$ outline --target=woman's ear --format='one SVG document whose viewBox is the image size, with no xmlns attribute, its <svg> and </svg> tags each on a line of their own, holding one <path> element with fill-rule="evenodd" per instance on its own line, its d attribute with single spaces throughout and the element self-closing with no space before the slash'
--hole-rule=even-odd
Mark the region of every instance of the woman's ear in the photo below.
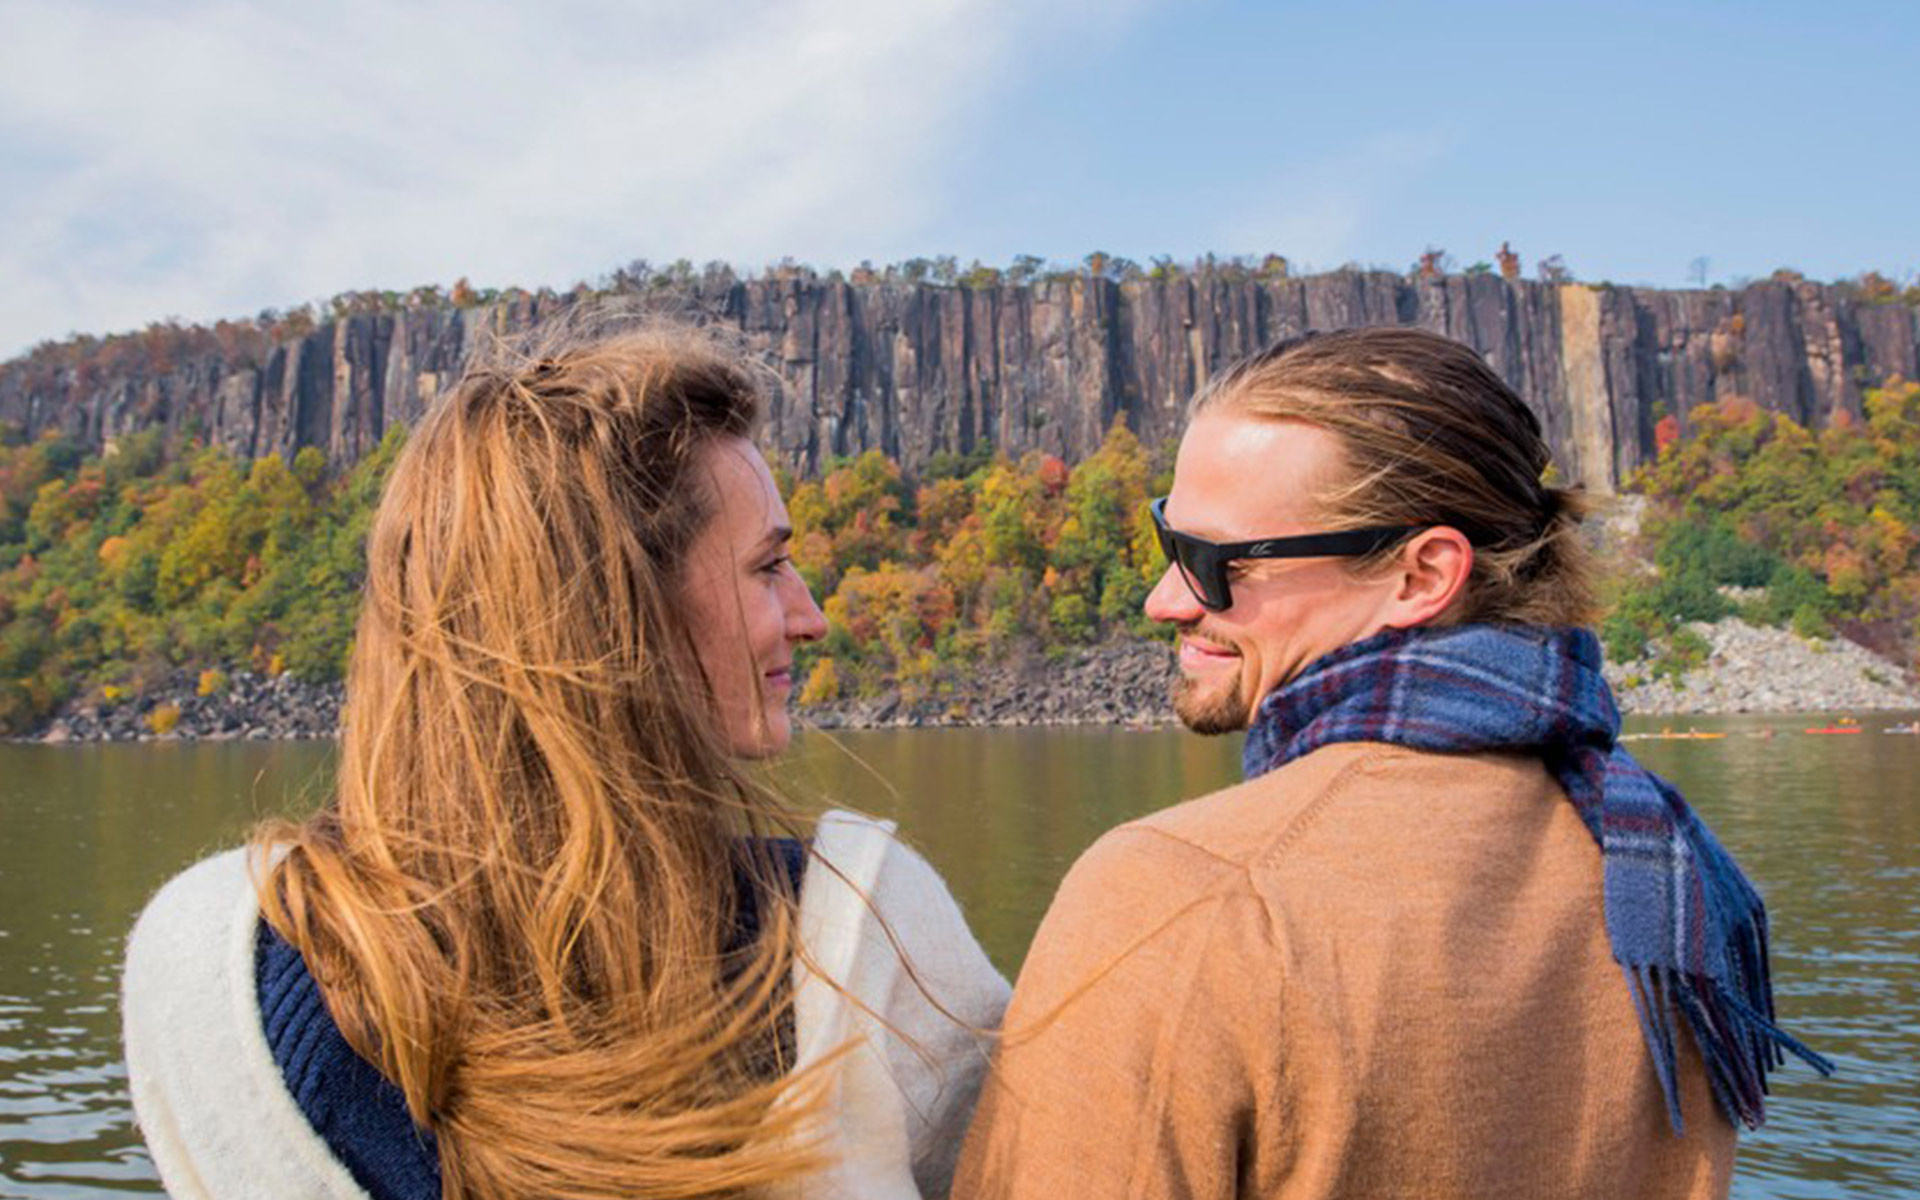
<svg viewBox="0 0 1920 1200">
<path fill-rule="evenodd" d="M 1387 623 L 1394 628 L 1409 628 L 1433 623 L 1450 609 L 1464 589 L 1473 565 L 1473 547 L 1465 535 L 1450 526 L 1435 526 L 1417 535 L 1404 546 L 1398 558 L 1396 592 L 1391 602 L 1394 612 Z"/>
</svg>

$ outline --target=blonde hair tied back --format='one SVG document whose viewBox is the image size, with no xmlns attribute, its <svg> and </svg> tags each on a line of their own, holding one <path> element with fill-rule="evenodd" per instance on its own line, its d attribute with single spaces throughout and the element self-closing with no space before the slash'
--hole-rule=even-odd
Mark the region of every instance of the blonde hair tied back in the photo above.
<svg viewBox="0 0 1920 1200">
<path fill-rule="evenodd" d="M 1282 341 L 1241 361 L 1210 382 L 1193 403 L 1193 414 L 1212 411 L 1314 425 L 1337 435 L 1348 467 L 1342 482 L 1318 499 L 1329 530 L 1375 526 L 1453 526 L 1474 543 L 1474 560 L 1464 593 L 1445 615 L 1445 623 L 1487 622 L 1541 625 L 1585 625 L 1596 611 L 1591 555 L 1579 527 L 1590 505 L 1582 489 L 1553 486 L 1546 479 L 1551 456 L 1538 416 L 1470 347 L 1428 331 L 1408 327 L 1371 327 L 1310 334 Z M 1353 566 L 1366 572 L 1399 550 L 1392 545 Z"/>
</svg>

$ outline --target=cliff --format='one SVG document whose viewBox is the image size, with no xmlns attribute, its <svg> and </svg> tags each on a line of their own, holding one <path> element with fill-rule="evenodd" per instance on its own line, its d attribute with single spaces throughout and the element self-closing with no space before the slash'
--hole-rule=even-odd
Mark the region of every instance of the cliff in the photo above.
<svg viewBox="0 0 1920 1200">
<path fill-rule="evenodd" d="M 1390 323 L 1422 325 L 1474 345 L 1540 411 L 1565 475 L 1606 491 L 1651 454 L 1658 418 L 1736 393 L 1816 428 L 1861 407 L 1861 389 L 1891 375 L 1920 376 L 1920 315 L 1904 304 L 1864 302 L 1849 286 L 1768 280 L 1736 290 L 1682 291 L 1510 281 L 1488 274 L 1412 279 L 1388 273 L 1344 271 L 1298 279 L 1225 268 L 1123 283 L 1083 273 L 980 288 L 887 282 L 850 283 L 793 270 L 757 280 L 683 284 L 672 302 L 738 328 L 780 375 L 764 439 L 778 462 L 807 475 L 831 458 L 878 447 L 914 471 L 936 453 L 993 445 L 1016 455 L 1034 448 L 1075 460 L 1093 449 L 1118 413 L 1151 445 L 1177 433 L 1186 400 L 1209 373 L 1273 339 L 1307 329 Z M 456 377 L 466 353 L 491 331 L 512 333 L 573 302 L 570 296 L 516 294 L 504 302 L 463 308 L 430 305 L 342 317 L 303 333 L 225 339 L 180 336 L 67 342 L 0 365 L 0 419 L 34 434 L 57 427 L 96 447 L 146 426 L 200 436 L 248 457 L 319 446 L 336 465 L 359 457 L 395 422 L 410 422 Z"/>
</svg>

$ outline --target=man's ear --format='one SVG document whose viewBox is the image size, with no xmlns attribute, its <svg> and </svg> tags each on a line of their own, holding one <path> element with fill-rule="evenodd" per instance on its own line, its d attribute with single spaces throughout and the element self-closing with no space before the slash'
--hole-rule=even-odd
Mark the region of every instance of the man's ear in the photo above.
<svg viewBox="0 0 1920 1200">
<path fill-rule="evenodd" d="M 1465 587 L 1473 564 L 1473 547 L 1465 535 L 1450 526 L 1436 526 L 1418 534 L 1401 549 L 1396 572 L 1397 590 L 1390 603 L 1392 612 L 1386 624 L 1395 628 L 1409 628 L 1432 623 L 1451 608 Z"/>
</svg>

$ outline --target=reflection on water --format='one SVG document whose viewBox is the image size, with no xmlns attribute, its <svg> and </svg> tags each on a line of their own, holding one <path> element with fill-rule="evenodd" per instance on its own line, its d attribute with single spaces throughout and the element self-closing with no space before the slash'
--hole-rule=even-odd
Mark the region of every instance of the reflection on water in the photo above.
<svg viewBox="0 0 1920 1200">
<path fill-rule="evenodd" d="M 1634 752 L 1683 788 L 1762 885 L 1774 914 L 1776 979 L 1787 1024 L 1841 1064 L 1841 1078 L 1823 1082 L 1796 1064 L 1779 1076 L 1769 1129 L 1744 1140 L 1734 1194 L 1742 1199 L 1920 1195 L 1920 1067 L 1920 737 L 1799 735 L 1808 721 L 1776 718 L 1697 721 L 1726 739 L 1635 743 Z M 150 1163 L 131 1127 L 117 1036 L 116 974 L 125 930 L 144 898 L 182 865 L 237 840 L 259 815 L 298 810 L 323 792 L 331 749 L 323 744 L 235 744 L 54 747 L 0 745 L 0 1196 L 42 1199 L 157 1194 Z M 842 804 L 892 817 L 948 877 L 990 953 L 1012 973 L 1065 868 L 1104 829 L 1234 779 L 1238 740 L 1093 728 L 807 735 L 779 771 L 810 805 Z"/>
<path fill-rule="evenodd" d="M 903 835 L 943 870 L 989 955 L 1012 977 L 1051 896 L 1073 860 L 1104 830 L 1187 797 L 1203 794 L 1236 779 L 1239 739 L 1205 739 L 1165 730 L 1144 733 L 1109 727 L 1066 727 L 1046 729 L 943 730 L 808 735 L 781 769 L 790 790 L 815 806 L 848 805 L 897 820 Z"/>
<path fill-rule="evenodd" d="M 1730 739 L 1719 744 L 1636 744 L 1635 753 L 1686 790 L 1762 886 L 1773 914 L 1775 979 L 1779 1005 L 1791 1028 L 1811 1039 L 1839 1065 L 1838 1077 L 1824 1082 L 1803 1069 L 1781 1075 L 1770 1126 L 1742 1142 L 1740 1197 L 1920 1196 L 1920 918 L 1920 737 L 1874 734 Z"/>
</svg>

